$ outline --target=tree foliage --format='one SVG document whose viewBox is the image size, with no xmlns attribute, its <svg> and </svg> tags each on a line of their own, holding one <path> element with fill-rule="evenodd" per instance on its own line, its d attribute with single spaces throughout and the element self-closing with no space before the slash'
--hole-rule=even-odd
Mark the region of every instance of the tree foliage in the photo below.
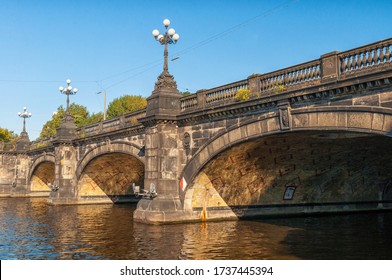
<svg viewBox="0 0 392 280">
<path fill-rule="evenodd" d="M 74 119 L 75 125 L 78 127 L 84 126 L 93 123 L 101 121 L 103 118 L 102 113 L 91 114 L 88 112 L 86 107 L 75 103 L 71 103 L 70 106 L 70 112 Z M 53 114 L 52 119 L 46 122 L 43 127 L 41 131 L 40 135 L 38 139 L 42 139 L 51 137 L 56 135 L 57 128 L 60 126 L 63 117 L 65 113 L 65 110 L 63 106 L 59 106 L 56 114 Z"/>
<path fill-rule="evenodd" d="M 9 130 L 5 128 L 1 128 L 0 126 L 0 142 L 11 142 L 17 139 L 18 135 L 14 133 L 15 132 Z"/>
<path fill-rule="evenodd" d="M 187 96 L 193 94 L 191 92 L 187 91 L 183 92 L 180 94 L 183 96 Z"/>
<path fill-rule="evenodd" d="M 146 107 L 147 105 L 147 101 L 144 97 L 138 96 L 129 95 L 125 95 L 123 96 L 115 99 L 110 103 L 109 103 L 107 111 L 107 117 L 108 119 L 112 118 L 117 117 L 123 114 L 141 109 Z"/>
</svg>

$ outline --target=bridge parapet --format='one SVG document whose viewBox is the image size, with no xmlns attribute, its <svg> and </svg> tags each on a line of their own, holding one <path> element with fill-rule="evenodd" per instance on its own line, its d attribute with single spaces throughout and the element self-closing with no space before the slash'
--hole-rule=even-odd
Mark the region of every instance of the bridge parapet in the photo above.
<svg viewBox="0 0 392 280">
<path fill-rule="evenodd" d="M 381 72 L 385 72 L 386 68 L 391 68 L 392 55 L 391 57 L 392 38 L 390 38 L 343 52 L 333 52 L 323 55 L 318 59 L 264 74 L 255 74 L 244 80 L 207 90 L 202 90 L 181 99 L 181 112 L 186 113 L 211 107 L 215 107 L 219 104 L 224 105 L 235 102 L 235 96 L 238 89 L 245 88 L 249 89 L 251 94 L 251 99 L 270 97 L 300 90 L 308 90 L 316 86 L 324 86 L 337 81 L 341 82 L 362 76 L 375 75 Z"/>
<path fill-rule="evenodd" d="M 303 88 L 304 87 L 312 85 L 319 84 L 321 78 L 320 74 L 321 60 L 314 60 L 309 62 L 308 62 L 287 68 L 262 75 L 258 76 L 260 84 L 260 94 L 275 93 L 279 93 L 290 89 L 296 89 L 299 87 Z"/>
<path fill-rule="evenodd" d="M 365 74 L 370 71 L 373 72 L 382 70 L 384 67 L 388 66 L 391 61 L 391 55 L 392 39 L 389 39 L 381 41 L 375 43 L 353 49 L 342 53 L 338 55 L 340 64 L 340 74 L 342 77 L 356 75 L 363 73 Z"/>
<path fill-rule="evenodd" d="M 146 108 L 129 113 L 125 114 L 119 117 L 96 123 L 82 127 L 81 127 L 76 130 L 76 134 L 78 138 L 84 138 L 100 134 L 118 130 L 122 128 L 135 126 L 139 124 L 137 119 L 145 117 L 146 113 Z"/>
<path fill-rule="evenodd" d="M 140 109 L 140 110 L 125 114 L 119 117 L 77 128 L 76 133 L 76 139 L 83 139 L 88 137 L 92 137 L 98 135 L 103 135 L 112 132 L 117 131 L 123 128 L 130 128 L 140 126 L 138 119 L 144 117 L 146 113 L 146 109 Z M 32 141 L 30 145 L 30 151 L 38 151 L 44 149 L 53 148 L 52 142 L 56 140 L 54 136 L 50 138 L 48 138 L 36 141 Z M 14 144 L 8 143 L 3 144 L 5 145 L 0 144 L 0 151 L 10 151 L 15 150 Z"/>
</svg>

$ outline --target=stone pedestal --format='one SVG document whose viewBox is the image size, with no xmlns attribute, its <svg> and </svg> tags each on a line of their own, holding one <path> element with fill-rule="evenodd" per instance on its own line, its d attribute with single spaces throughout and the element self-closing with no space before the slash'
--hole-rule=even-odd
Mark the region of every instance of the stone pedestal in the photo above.
<svg viewBox="0 0 392 280">
<path fill-rule="evenodd" d="M 19 137 L 19 138 L 16 143 L 16 151 L 20 152 L 24 152 L 28 150 L 30 145 L 30 142 L 28 134 L 26 131 L 22 131 Z"/>
<path fill-rule="evenodd" d="M 52 205 L 57 205 L 76 204 L 78 199 L 77 188 L 76 169 L 77 163 L 76 150 L 72 143 L 72 139 L 74 139 L 76 127 L 74 123 L 73 118 L 70 114 L 66 113 L 62 122 L 57 131 L 57 136 L 54 142 L 55 150 L 55 177 L 53 185 L 51 187 L 52 191 L 47 202 Z"/>
</svg>

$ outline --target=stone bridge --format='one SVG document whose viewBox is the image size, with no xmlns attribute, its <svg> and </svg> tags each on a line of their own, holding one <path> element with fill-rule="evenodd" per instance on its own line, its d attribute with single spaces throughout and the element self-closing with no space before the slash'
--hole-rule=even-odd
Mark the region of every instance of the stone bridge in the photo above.
<svg viewBox="0 0 392 280">
<path fill-rule="evenodd" d="M 254 74 L 241 81 L 181 97 L 173 77 L 165 69 L 158 78 L 146 109 L 124 115 L 118 118 L 76 129 L 72 126 L 62 125 L 54 138 L 39 142 L 28 142 L 25 138 L 13 145 L 1 145 L 0 193 L 6 197 L 27 196 L 48 196 L 48 203 L 55 205 L 139 201 L 133 217 L 137 222 L 161 223 L 229 219 L 244 217 L 391 209 L 392 203 L 392 38 L 343 52 L 330 52 L 315 60 L 265 74 Z M 155 189 L 157 195 L 137 199 L 133 191 L 133 184 L 148 192 Z M 243 88 L 250 96 L 238 100 L 235 95 Z"/>
</svg>

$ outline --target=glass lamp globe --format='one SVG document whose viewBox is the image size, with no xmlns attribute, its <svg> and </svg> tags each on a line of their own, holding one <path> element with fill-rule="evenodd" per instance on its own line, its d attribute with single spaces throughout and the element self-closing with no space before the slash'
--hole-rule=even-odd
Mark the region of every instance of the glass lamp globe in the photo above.
<svg viewBox="0 0 392 280">
<path fill-rule="evenodd" d="M 163 22 L 164 26 L 167 27 L 170 25 L 170 20 L 169 19 L 165 19 Z"/>
<path fill-rule="evenodd" d="M 70 78 L 69 80 L 68 78 L 66 81 L 67 84 L 70 84 L 71 82 Z"/>
<path fill-rule="evenodd" d="M 172 37 L 174 41 L 178 41 L 180 37 L 177 33 L 172 36 Z"/>
<path fill-rule="evenodd" d="M 159 30 L 155 29 L 152 31 L 152 35 L 155 37 L 157 37 L 159 34 Z"/>
<path fill-rule="evenodd" d="M 168 34 L 171 36 L 173 36 L 175 34 L 175 30 L 172 28 L 171 28 L 168 30 Z"/>
</svg>

